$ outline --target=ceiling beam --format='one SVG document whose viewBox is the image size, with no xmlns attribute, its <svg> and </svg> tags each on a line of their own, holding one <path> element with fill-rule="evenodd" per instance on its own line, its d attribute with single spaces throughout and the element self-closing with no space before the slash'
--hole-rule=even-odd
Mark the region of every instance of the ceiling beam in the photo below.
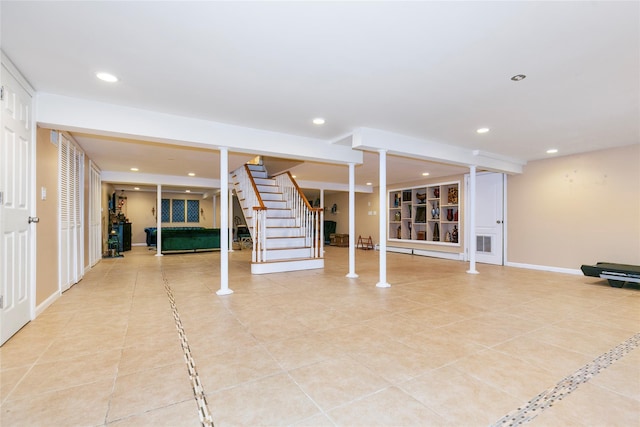
<svg viewBox="0 0 640 427">
<path fill-rule="evenodd" d="M 513 159 L 491 153 L 468 149 L 461 147 L 428 140 L 420 139 L 381 130 L 369 128 L 357 128 L 353 135 L 352 148 L 370 151 L 386 150 L 390 154 L 463 166 L 469 166 L 474 165 L 482 169 L 513 174 L 518 174 L 522 173 L 525 162 L 517 159 Z"/>
<path fill-rule="evenodd" d="M 237 152 L 294 159 L 309 160 L 340 164 L 363 164 L 363 153 L 348 146 L 333 144 L 323 140 L 225 124 L 216 122 L 75 98 L 46 93 L 38 93 L 37 98 L 36 120 L 41 126 L 54 129 L 108 136 L 121 137 L 178 145 L 208 148 L 216 150 L 226 146 L 231 152 Z"/>
</svg>

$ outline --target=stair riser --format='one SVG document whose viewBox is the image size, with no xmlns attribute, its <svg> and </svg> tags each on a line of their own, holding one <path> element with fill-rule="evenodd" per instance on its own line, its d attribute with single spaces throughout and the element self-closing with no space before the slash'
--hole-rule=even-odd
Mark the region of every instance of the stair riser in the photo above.
<svg viewBox="0 0 640 427">
<path fill-rule="evenodd" d="M 281 200 L 280 201 L 272 200 L 264 200 L 263 198 L 263 202 L 265 206 L 265 207 L 269 208 L 278 209 L 282 210 L 286 208 L 286 202 Z"/>
<path fill-rule="evenodd" d="M 266 234 L 268 238 L 275 237 L 301 237 L 302 231 L 298 228 L 272 228 L 266 227 Z"/>
<path fill-rule="evenodd" d="M 295 219 L 293 218 L 279 218 L 275 217 L 277 218 L 267 218 L 266 222 L 266 226 L 267 228 L 272 227 L 295 227 Z"/>
<path fill-rule="evenodd" d="M 296 249 L 287 249 L 275 250 L 269 251 L 267 255 L 267 259 L 271 261 L 278 260 L 285 260 L 294 259 L 307 258 L 311 256 L 311 250 L 308 248 L 300 248 Z"/>
<path fill-rule="evenodd" d="M 268 193 L 264 192 L 260 194 L 263 201 L 284 201 L 282 193 Z"/>
<path fill-rule="evenodd" d="M 275 180 L 267 178 L 254 178 L 254 181 L 256 185 L 258 185 L 271 186 L 276 187 L 275 182 Z"/>
<path fill-rule="evenodd" d="M 297 248 L 305 245 L 305 239 L 301 237 L 290 237 L 286 238 L 268 238 L 266 241 L 266 246 L 267 250 L 272 249 Z"/>
<path fill-rule="evenodd" d="M 258 192 L 263 193 L 274 193 L 279 192 L 279 188 L 277 186 L 273 186 L 269 185 L 270 186 L 262 185 L 256 185 Z"/>
</svg>

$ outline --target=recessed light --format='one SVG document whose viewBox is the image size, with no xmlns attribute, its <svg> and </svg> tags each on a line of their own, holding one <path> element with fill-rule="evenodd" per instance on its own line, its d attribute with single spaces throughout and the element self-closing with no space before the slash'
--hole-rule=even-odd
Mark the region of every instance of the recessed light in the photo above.
<svg viewBox="0 0 640 427">
<path fill-rule="evenodd" d="M 515 75 L 510 78 L 513 81 L 521 81 L 525 79 L 526 77 L 526 75 L 522 74 L 517 74 L 519 75 Z"/>
<path fill-rule="evenodd" d="M 138 187 L 134 187 L 134 190 L 140 190 L 140 188 Z"/>
<path fill-rule="evenodd" d="M 292 175 L 292 178 L 297 178 L 297 176 L 296 175 Z"/>
<path fill-rule="evenodd" d="M 476 133 L 483 134 L 489 132 L 490 129 L 485 127 L 486 128 L 481 128 L 477 129 Z"/>
<path fill-rule="evenodd" d="M 313 124 L 317 125 L 321 125 L 325 123 L 325 119 L 323 118 L 314 118 L 313 120 Z"/>
<path fill-rule="evenodd" d="M 118 81 L 118 79 L 116 76 L 109 73 L 103 72 L 98 72 L 97 74 L 96 72 L 96 77 L 101 80 L 106 82 L 113 83 Z"/>
<path fill-rule="evenodd" d="M 133 168 L 130 168 L 130 170 L 135 172 L 139 171 L 139 169 L 135 167 L 131 167 Z"/>
<path fill-rule="evenodd" d="M 428 176 L 431 174 L 427 172 L 423 172 L 422 175 L 423 176 Z"/>
<path fill-rule="evenodd" d="M 371 182 L 367 182 L 366 184 L 367 186 L 371 186 L 373 184 Z"/>
<path fill-rule="evenodd" d="M 549 149 L 545 152 L 548 154 L 554 154 L 558 152 L 558 149 Z"/>
<path fill-rule="evenodd" d="M 188 176 L 194 177 L 196 174 L 192 172 L 190 172 L 189 171 Z"/>
<path fill-rule="evenodd" d="M 191 192 L 191 190 L 187 190 L 184 192 L 189 193 Z"/>
</svg>

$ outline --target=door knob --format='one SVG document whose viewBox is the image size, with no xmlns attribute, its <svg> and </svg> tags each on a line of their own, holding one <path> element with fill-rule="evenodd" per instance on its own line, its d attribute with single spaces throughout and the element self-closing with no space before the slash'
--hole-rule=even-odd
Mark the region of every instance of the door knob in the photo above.
<svg viewBox="0 0 640 427">
<path fill-rule="evenodd" d="M 28 221 L 29 225 L 31 223 L 38 223 L 39 221 L 39 217 L 28 217 Z"/>
</svg>

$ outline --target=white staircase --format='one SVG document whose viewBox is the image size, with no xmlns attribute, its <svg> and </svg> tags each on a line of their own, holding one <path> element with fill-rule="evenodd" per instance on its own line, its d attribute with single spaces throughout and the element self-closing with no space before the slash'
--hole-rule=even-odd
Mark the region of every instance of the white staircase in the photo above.
<svg viewBox="0 0 640 427">
<path fill-rule="evenodd" d="M 251 272 L 256 274 L 324 268 L 323 245 L 320 232 L 323 221 L 323 210 L 319 208 L 312 208 L 289 173 L 284 173 L 275 177 L 269 177 L 264 166 L 246 164 L 231 173 L 231 178 L 253 241 Z"/>
</svg>

